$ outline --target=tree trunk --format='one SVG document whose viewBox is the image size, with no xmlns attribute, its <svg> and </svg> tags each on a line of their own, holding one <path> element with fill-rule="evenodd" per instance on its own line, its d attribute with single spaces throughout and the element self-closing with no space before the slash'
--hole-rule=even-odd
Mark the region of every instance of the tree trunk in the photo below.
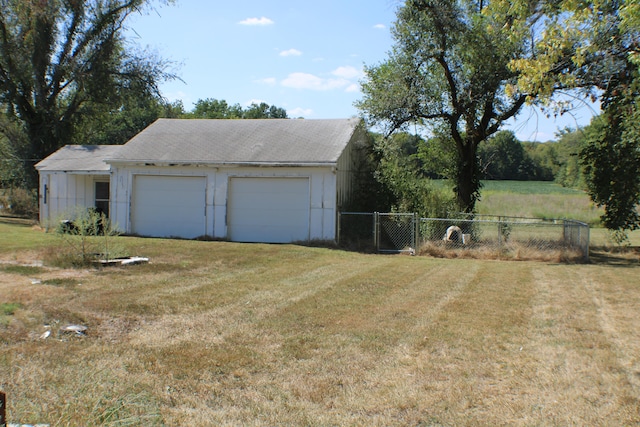
<svg viewBox="0 0 640 427">
<path fill-rule="evenodd" d="M 458 205 L 461 211 L 467 213 L 473 213 L 475 209 L 475 204 L 480 196 L 479 192 L 481 187 L 480 178 L 480 171 L 477 158 L 477 142 L 467 140 L 458 148 L 458 158 L 456 174 L 456 185 L 455 189 Z"/>
</svg>

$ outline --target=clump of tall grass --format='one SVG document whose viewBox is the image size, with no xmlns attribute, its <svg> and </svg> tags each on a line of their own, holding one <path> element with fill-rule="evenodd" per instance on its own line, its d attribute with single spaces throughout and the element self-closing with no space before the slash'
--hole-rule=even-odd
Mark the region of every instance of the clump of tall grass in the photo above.
<svg viewBox="0 0 640 427">
<path fill-rule="evenodd" d="M 556 246 L 542 248 L 528 245 L 520 242 L 510 242 L 508 245 L 496 246 L 477 244 L 466 245 L 452 244 L 451 242 L 439 241 L 428 241 L 421 246 L 418 250 L 418 255 L 423 255 L 441 258 L 452 258 L 495 260 L 516 260 L 539 261 L 559 263 L 567 263 L 584 262 L 585 257 L 583 253 L 578 249 Z"/>
<path fill-rule="evenodd" d="M 86 267 L 91 265 L 99 259 L 109 260 L 124 255 L 124 248 L 114 244 L 114 237 L 119 234 L 118 230 L 113 226 L 105 214 L 92 209 L 78 209 L 70 216 L 72 220 L 59 221 L 55 229 L 55 233 L 59 238 L 59 244 L 50 246 L 45 252 L 44 258 L 47 264 L 63 268 L 72 267 Z"/>
</svg>

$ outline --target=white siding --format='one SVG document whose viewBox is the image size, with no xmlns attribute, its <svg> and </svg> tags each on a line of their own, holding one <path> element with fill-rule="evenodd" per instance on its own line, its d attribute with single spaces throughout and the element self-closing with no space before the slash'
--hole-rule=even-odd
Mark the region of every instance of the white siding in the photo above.
<svg viewBox="0 0 640 427">
<path fill-rule="evenodd" d="M 183 166 L 136 166 L 114 165 L 111 191 L 112 203 L 112 220 L 123 232 L 132 233 L 136 231 L 132 224 L 132 202 L 135 198 L 134 189 L 134 177 L 144 174 L 158 176 L 197 176 L 204 177 L 206 187 L 205 226 L 207 236 L 224 239 L 233 238 L 229 233 L 229 224 L 234 220 L 228 217 L 228 207 L 229 183 L 235 178 L 304 178 L 309 189 L 306 199 L 309 221 L 307 239 L 334 240 L 336 231 L 336 174 L 332 167 L 278 167 L 205 167 Z"/>
<path fill-rule="evenodd" d="M 99 175 L 75 174 L 64 172 L 45 172 L 40 174 L 40 194 L 39 198 L 40 212 L 40 221 L 42 225 L 47 227 L 54 226 L 59 220 L 72 218 L 77 210 L 89 208 L 95 206 L 95 182 L 109 180 L 109 175 Z"/>
</svg>

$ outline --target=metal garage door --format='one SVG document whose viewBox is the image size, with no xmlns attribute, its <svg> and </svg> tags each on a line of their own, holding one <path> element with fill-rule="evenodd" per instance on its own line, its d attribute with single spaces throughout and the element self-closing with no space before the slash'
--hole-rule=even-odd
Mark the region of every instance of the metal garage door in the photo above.
<svg viewBox="0 0 640 427">
<path fill-rule="evenodd" d="M 309 178 L 242 178 L 236 177 L 230 179 L 227 217 L 228 233 L 229 239 L 233 241 L 283 243 L 297 241 L 304 241 L 309 239 L 309 211 L 310 207 Z"/>
<path fill-rule="evenodd" d="M 206 184 L 204 177 L 144 176 L 139 175 L 134 178 L 132 205 L 132 231 L 137 234 L 146 236 L 194 238 L 206 234 L 205 221 L 205 206 Z"/>
</svg>

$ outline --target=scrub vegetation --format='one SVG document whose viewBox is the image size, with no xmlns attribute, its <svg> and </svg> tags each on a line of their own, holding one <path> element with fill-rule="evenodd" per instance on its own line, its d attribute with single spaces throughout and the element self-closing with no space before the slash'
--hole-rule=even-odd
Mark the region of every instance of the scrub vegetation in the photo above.
<svg viewBox="0 0 640 427">
<path fill-rule="evenodd" d="M 32 227 L 0 222 L 0 304 L 0 389 L 8 394 L 7 422 L 57 425 L 352 425 L 356 426 L 453 425 L 634 425 L 640 423 L 640 333 L 638 273 L 640 254 L 632 249 L 623 254 L 601 253 L 589 264 L 560 264 L 374 255 L 299 246 L 112 237 L 133 255 L 150 257 L 150 264 L 99 269 L 70 269 L 42 266 L 38 269 L 5 268 L 17 265 L 36 265 L 56 239 Z M 68 324 L 88 327 L 85 334 L 64 333 L 59 330 Z"/>
</svg>

